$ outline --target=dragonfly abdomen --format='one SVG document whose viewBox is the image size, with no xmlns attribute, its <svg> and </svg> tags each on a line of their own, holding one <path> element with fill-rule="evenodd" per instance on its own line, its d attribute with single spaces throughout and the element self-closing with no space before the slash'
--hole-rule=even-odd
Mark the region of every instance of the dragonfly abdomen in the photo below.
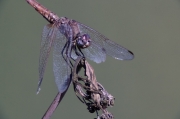
<svg viewBox="0 0 180 119">
<path fill-rule="evenodd" d="M 58 21 L 59 17 L 54 13 L 49 10 L 37 2 L 38 1 L 32 0 L 26 0 L 34 9 L 35 7 L 35 10 L 39 12 L 47 21 L 51 23 L 55 23 L 55 21 Z"/>
</svg>

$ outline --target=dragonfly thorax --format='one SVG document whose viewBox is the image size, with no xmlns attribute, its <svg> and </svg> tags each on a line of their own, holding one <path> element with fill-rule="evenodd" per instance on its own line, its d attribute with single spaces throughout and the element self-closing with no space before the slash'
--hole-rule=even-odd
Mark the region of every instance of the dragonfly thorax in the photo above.
<svg viewBox="0 0 180 119">
<path fill-rule="evenodd" d="M 65 17 L 61 17 L 59 20 L 60 23 L 63 24 L 65 23 L 66 25 L 69 21 L 69 19 Z"/>
<path fill-rule="evenodd" d="M 91 40 L 89 35 L 88 34 L 84 34 L 78 37 L 76 42 L 78 47 L 81 48 L 86 48 L 91 45 Z"/>
</svg>

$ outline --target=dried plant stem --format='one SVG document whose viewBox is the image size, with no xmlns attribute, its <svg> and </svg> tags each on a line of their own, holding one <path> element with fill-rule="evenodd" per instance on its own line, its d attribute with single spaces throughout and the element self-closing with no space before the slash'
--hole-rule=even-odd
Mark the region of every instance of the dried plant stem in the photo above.
<svg viewBox="0 0 180 119">
<path fill-rule="evenodd" d="M 97 82 L 94 70 L 90 64 L 88 63 L 84 57 L 79 56 L 75 61 L 74 65 L 73 63 L 72 76 L 72 80 L 74 88 L 75 93 L 79 100 L 86 105 L 90 113 L 94 113 L 95 111 L 97 114 L 97 118 L 95 119 L 113 119 L 113 115 L 109 112 L 108 113 L 107 109 L 110 105 L 111 108 L 114 104 L 114 100 L 115 98 L 105 90 L 105 88 L 98 82 Z M 54 112 L 64 96 L 68 88 L 62 93 L 58 93 L 51 104 L 46 112 L 43 116 L 42 119 L 50 119 L 51 116 Z M 80 76 L 79 72 L 81 71 L 84 71 L 84 76 Z M 99 116 L 98 111 L 100 110 L 102 111 L 102 115 Z"/>
<path fill-rule="evenodd" d="M 50 119 L 51 116 L 56 109 L 59 104 L 64 96 L 67 90 L 63 93 L 57 93 L 56 98 L 55 96 L 54 100 L 51 104 L 46 112 L 43 116 L 42 119 Z"/>
</svg>

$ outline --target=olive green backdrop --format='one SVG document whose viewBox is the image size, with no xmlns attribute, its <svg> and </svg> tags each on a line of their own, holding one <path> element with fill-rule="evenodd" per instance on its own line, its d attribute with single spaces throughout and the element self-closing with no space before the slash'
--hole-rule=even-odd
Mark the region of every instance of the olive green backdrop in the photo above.
<svg viewBox="0 0 180 119">
<path fill-rule="evenodd" d="M 39 0 L 39 2 L 60 16 L 65 16 L 81 22 L 95 29 L 109 38 L 132 51 L 135 55 L 135 59 L 131 61 L 119 61 L 112 58 L 108 57 L 105 63 L 97 64 L 90 62 L 95 70 L 98 81 L 102 83 L 109 92 L 116 98 L 114 107 L 109 109 L 113 114 L 116 119 L 180 119 L 180 32 L 180 0 Z M 42 89 L 39 95 L 35 93 L 37 88 L 38 78 L 38 62 L 41 34 L 43 28 L 48 22 L 23 0 L 1 0 L 0 3 L 0 119 L 40 119 L 57 93 L 57 89 L 54 80 L 52 69 L 52 54 L 48 62 L 44 80 L 42 84 Z M 52 119 L 70 119 L 74 118 L 81 119 L 93 119 L 96 114 L 91 114 L 87 111 L 86 106 L 81 103 L 74 94 L 72 84 L 65 97 L 52 117 Z"/>
</svg>

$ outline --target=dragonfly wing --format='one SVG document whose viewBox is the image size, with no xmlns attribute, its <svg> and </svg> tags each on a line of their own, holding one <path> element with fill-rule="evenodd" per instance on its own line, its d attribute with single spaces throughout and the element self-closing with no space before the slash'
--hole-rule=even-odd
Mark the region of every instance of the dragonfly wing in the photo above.
<svg viewBox="0 0 180 119">
<path fill-rule="evenodd" d="M 74 48 L 73 48 L 71 53 L 71 57 L 75 60 L 79 57 L 78 56 L 76 53 Z"/>
<path fill-rule="evenodd" d="M 79 23 L 79 27 L 81 31 L 82 34 L 86 34 L 90 35 L 92 41 L 99 46 L 101 50 L 110 56 L 111 56 L 116 59 L 121 60 L 130 60 L 134 58 L 134 56 L 132 52 L 125 48 L 110 40 L 98 32 L 87 26 L 83 24 Z"/>
<path fill-rule="evenodd" d="M 87 57 L 86 58 L 91 60 L 97 63 L 100 63 L 105 61 L 106 57 L 106 56 L 105 52 L 92 41 L 91 40 L 91 45 L 86 48 L 82 49 L 80 49 L 83 54 L 83 56 Z M 71 56 L 74 60 L 77 59 L 78 56 L 75 51 L 77 51 L 77 49 L 73 48 L 71 54 Z M 79 51 L 77 52 L 80 54 L 81 54 Z"/>
<path fill-rule="evenodd" d="M 71 81 L 71 70 L 69 66 L 63 56 L 63 50 L 65 46 L 66 42 L 67 41 L 65 36 L 58 30 L 57 33 L 55 40 L 53 54 L 53 70 L 56 84 L 60 93 L 62 93 L 68 89 L 66 88 L 68 88 Z"/>
<path fill-rule="evenodd" d="M 101 47 L 97 46 L 97 44 L 93 41 L 91 41 L 91 45 L 88 47 L 81 50 L 86 58 L 87 58 L 97 63 L 100 63 L 105 61 L 106 59 L 106 55 L 104 51 Z"/>
<path fill-rule="evenodd" d="M 46 65 L 50 51 L 51 51 L 51 47 L 53 46 L 53 42 L 55 33 L 56 32 L 54 28 L 51 24 L 44 26 L 43 32 L 42 35 L 41 46 L 40 50 L 39 63 L 39 77 L 38 88 L 37 93 L 39 93 L 41 84 L 43 79 L 44 74 Z"/>
</svg>

